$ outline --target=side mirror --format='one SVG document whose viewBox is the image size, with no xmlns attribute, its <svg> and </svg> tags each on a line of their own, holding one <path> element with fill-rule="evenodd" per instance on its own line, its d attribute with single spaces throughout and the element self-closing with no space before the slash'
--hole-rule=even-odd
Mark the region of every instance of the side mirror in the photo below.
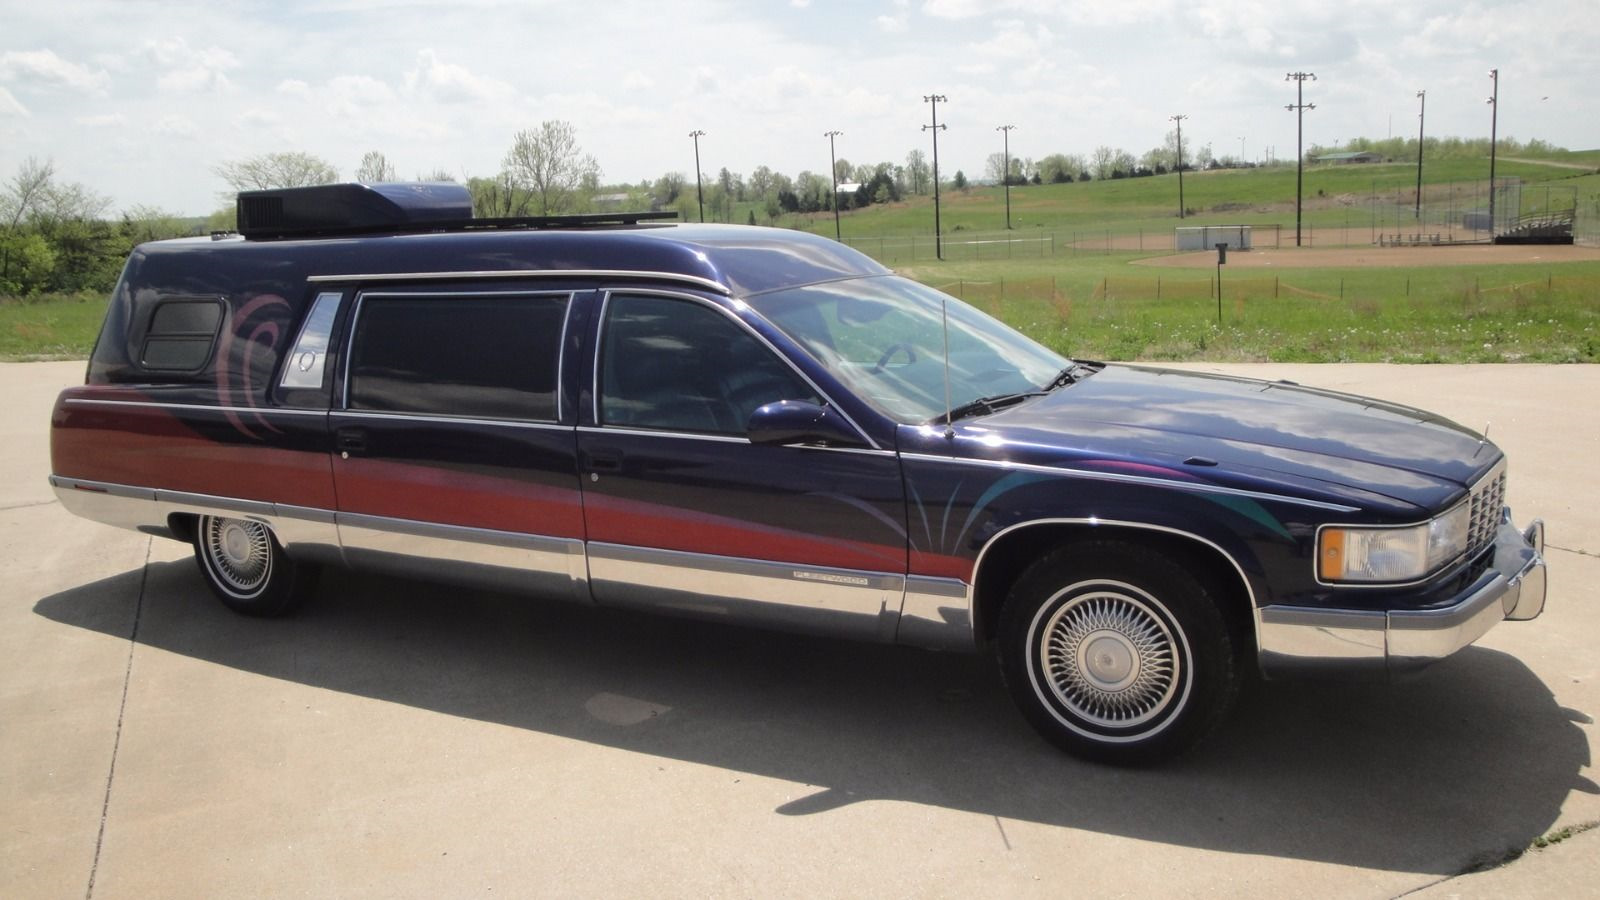
<svg viewBox="0 0 1600 900">
<path fill-rule="evenodd" d="M 839 447 L 860 447 L 864 445 L 860 435 L 842 416 L 828 407 L 805 401 L 783 400 L 761 406 L 752 413 L 747 425 L 747 436 L 752 443 L 767 445 L 817 444 Z"/>
</svg>

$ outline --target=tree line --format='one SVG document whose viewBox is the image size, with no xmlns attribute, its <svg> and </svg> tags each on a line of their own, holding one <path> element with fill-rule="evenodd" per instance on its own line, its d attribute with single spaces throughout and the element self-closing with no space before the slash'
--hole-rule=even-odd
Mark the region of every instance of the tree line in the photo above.
<svg viewBox="0 0 1600 900">
<path fill-rule="evenodd" d="M 622 210 L 676 210 L 683 221 L 697 221 L 703 206 L 708 221 L 733 222 L 738 208 L 746 210 L 745 224 L 776 224 L 783 215 L 858 209 L 933 192 L 933 174 L 924 151 L 913 149 L 900 161 L 856 164 L 840 157 L 831 173 L 804 170 L 791 177 L 762 164 L 746 176 L 724 167 L 695 181 L 678 170 L 633 184 L 605 185 L 596 157 L 584 151 L 570 122 L 552 120 L 515 134 L 494 176 L 470 176 L 439 169 L 416 173 L 415 180 L 458 182 L 468 187 L 477 217 L 504 218 Z M 0 297 L 109 290 L 131 248 L 146 241 L 235 228 L 233 194 L 239 191 L 316 185 L 341 181 L 340 171 L 329 162 L 305 152 L 276 152 L 219 164 L 214 171 L 231 189 L 219 198 L 224 205 L 204 220 L 187 219 L 157 207 L 133 206 L 114 219 L 106 217 L 112 202 L 82 185 L 60 179 L 52 162 L 28 158 L 0 188 Z M 1176 132 L 1168 132 L 1161 144 L 1139 156 L 1103 144 L 1087 155 L 1054 153 L 1037 159 L 991 154 L 983 175 L 991 184 L 1055 184 L 1142 177 L 1183 170 L 1253 165 L 1242 159 L 1214 156 L 1210 144 L 1178 146 Z M 1426 156 L 1436 159 L 1488 156 L 1489 140 L 1441 137 L 1426 139 Z M 1355 139 L 1338 149 L 1371 152 L 1393 159 L 1415 158 L 1416 138 Z M 354 174 L 359 183 L 397 181 L 397 168 L 381 151 L 365 153 Z M 1505 138 L 1497 145 L 1501 153 L 1547 155 L 1561 151 L 1546 142 Z M 944 186 L 964 191 L 971 182 L 959 169 Z M 1330 151 L 1313 145 L 1308 156 Z"/>
</svg>

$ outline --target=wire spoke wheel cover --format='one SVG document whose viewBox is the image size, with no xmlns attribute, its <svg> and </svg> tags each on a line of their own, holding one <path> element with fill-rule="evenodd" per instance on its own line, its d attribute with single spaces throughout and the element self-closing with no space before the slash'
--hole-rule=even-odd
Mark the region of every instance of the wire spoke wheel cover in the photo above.
<svg viewBox="0 0 1600 900">
<path fill-rule="evenodd" d="M 249 520 L 205 516 L 202 521 L 200 538 L 205 560 L 219 588 L 241 599 L 256 596 L 270 583 L 272 575 L 273 550 L 270 533 L 265 525 Z"/>
<path fill-rule="evenodd" d="M 1057 595 L 1073 595 L 1058 605 L 1046 604 L 1036 620 L 1038 670 L 1047 688 L 1062 707 L 1086 724 L 1101 729 L 1131 729 L 1152 722 L 1168 710 L 1184 686 L 1182 654 L 1176 652 L 1182 638 L 1137 590 L 1126 585 L 1104 584 L 1087 589 L 1076 584 Z"/>
</svg>

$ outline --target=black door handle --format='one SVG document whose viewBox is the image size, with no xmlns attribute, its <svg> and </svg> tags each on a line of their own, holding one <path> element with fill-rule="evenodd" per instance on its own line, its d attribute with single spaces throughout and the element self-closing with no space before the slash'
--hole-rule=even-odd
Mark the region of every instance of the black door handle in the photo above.
<svg viewBox="0 0 1600 900">
<path fill-rule="evenodd" d="M 335 449 L 345 458 L 352 454 L 362 455 L 368 451 L 368 433 L 366 429 L 357 427 L 342 427 L 335 430 Z"/>
<path fill-rule="evenodd" d="M 620 450 L 612 448 L 594 448 L 587 452 L 587 464 L 590 471 L 595 472 L 602 471 L 614 472 L 622 470 L 623 454 Z"/>
</svg>

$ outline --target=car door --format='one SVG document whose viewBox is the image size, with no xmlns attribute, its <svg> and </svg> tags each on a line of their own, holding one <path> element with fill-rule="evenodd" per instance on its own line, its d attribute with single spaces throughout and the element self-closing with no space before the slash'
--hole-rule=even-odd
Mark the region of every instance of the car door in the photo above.
<svg viewBox="0 0 1600 900">
<path fill-rule="evenodd" d="M 817 387 L 726 305 L 693 295 L 627 290 L 605 295 L 596 325 L 591 392 L 578 433 L 591 590 L 601 604 L 660 608 L 799 630 L 892 641 L 903 597 L 906 556 L 904 497 L 897 455 L 862 438 L 858 447 L 753 445 L 745 435 L 745 424 L 756 407 L 785 398 L 828 403 Z"/>
<path fill-rule="evenodd" d="M 562 394 L 561 368 L 582 293 L 569 290 L 411 290 L 387 288 L 360 293 L 350 327 L 343 393 L 331 416 L 340 539 L 347 562 L 391 571 L 556 594 L 588 602 L 582 546 L 583 520 L 574 457 L 575 398 Z"/>
</svg>

